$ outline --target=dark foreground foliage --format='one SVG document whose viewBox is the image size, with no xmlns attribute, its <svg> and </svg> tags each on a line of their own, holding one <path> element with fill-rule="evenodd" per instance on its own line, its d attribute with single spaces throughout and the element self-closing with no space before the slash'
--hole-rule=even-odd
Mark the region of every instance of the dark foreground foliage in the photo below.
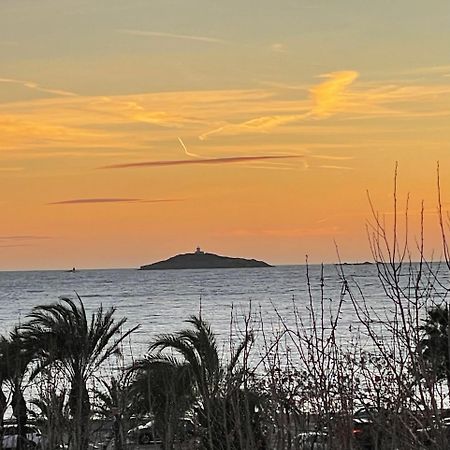
<svg viewBox="0 0 450 450">
<path fill-rule="evenodd" d="M 0 446 L 20 449 L 32 446 L 53 449 L 87 450 L 90 444 L 121 450 L 139 443 L 157 443 L 163 449 L 250 450 L 280 449 L 376 450 L 449 449 L 450 431 L 449 292 L 450 253 L 447 245 L 445 224 L 439 195 L 439 221 L 442 233 L 443 263 L 426 262 L 422 236 L 416 239 L 417 261 L 413 263 L 408 236 L 400 234 L 395 187 L 392 229 L 375 212 L 368 228 L 374 263 L 388 306 L 382 314 L 375 312 L 361 287 L 346 275 L 344 264 L 335 266 L 342 285 L 332 300 L 325 293 L 326 280 L 323 271 L 318 281 L 306 276 L 307 296 L 298 300 L 305 307 L 302 314 L 294 301 L 288 318 L 277 312 L 278 321 L 271 331 L 258 315 L 251 314 L 232 320 L 229 350 L 225 358 L 220 354 L 215 334 L 200 314 L 189 318 L 185 329 L 160 336 L 149 343 L 148 354 L 133 363 L 125 363 L 122 354 L 124 342 L 133 330 L 123 331 L 125 319 L 116 320 L 114 309 L 104 310 L 100 307 L 89 319 L 80 298 L 37 307 L 9 336 L 0 338 L 0 425 L 4 436 Z M 340 319 L 344 305 L 352 308 L 356 321 L 350 342 L 339 341 Z M 25 431 L 30 418 L 39 425 L 45 438 L 33 436 Z M 15 427 L 7 429 L 4 419 L 10 407 Z"/>
<path fill-rule="evenodd" d="M 51 449 L 66 447 L 79 450 L 88 449 L 89 443 L 102 440 L 104 445 L 121 450 L 139 443 L 155 442 L 163 449 L 185 448 L 210 450 L 267 449 L 442 449 L 447 448 L 450 429 L 450 412 L 443 407 L 446 401 L 446 354 L 431 351 L 448 341 L 447 328 L 437 325 L 447 313 L 446 306 L 433 306 L 422 322 L 414 361 L 410 361 L 408 351 L 403 349 L 404 369 L 391 364 L 390 346 L 398 345 L 391 341 L 369 352 L 357 346 L 340 348 L 333 336 L 336 330 L 332 327 L 327 331 L 318 318 L 312 328 L 285 329 L 276 335 L 264 336 L 266 351 L 262 357 L 250 363 L 255 334 L 249 315 L 242 337 L 226 361 L 220 357 L 215 336 L 206 321 L 194 316 L 187 320 L 188 328 L 159 337 L 150 343 L 148 355 L 129 366 L 114 370 L 109 378 L 96 376 L 108 359 L 116 356 L 119 345 L 130 332 L 118 333 L 124 321 L 114 322 L 112 309 L 105 315 L 101 309 L 87 322 L 82 302 L 64 300 L 59 304 L 39 307 L 29 316 L 29 320 L 0 343 L 3 414 L 10 403 L 19 436 L 15 448 L 29 448 L 31 444 L 25 426 L 31 420 L 39 424 L 44 436 L 39 440 L 39 447 Z M 64 338 L 62 330 L 68 328 L 70 322 L 72 336 Z M 414 372 L 415 367 L 423 367 L 424 372 Z M 26 404 L 25 398 L 38 394 Z M 3 441 L 7 446 L 9 437 L 5 436 Z"/>
</svg>

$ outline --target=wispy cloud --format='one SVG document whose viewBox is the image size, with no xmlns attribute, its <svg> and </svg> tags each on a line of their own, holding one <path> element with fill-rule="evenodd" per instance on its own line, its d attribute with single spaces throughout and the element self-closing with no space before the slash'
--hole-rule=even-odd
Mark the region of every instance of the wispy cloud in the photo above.
<svg viewBox="0 0 450 450">
<path fill-rule="evenodd" d="M 9 172 L 13 173 L 22 171 L 25 169 L 22 167 L 0 167 L 0 172 L 4 172 L 8 173 Z"/>
<path fill-rule="evenodd" d="M 228 41 L 222 39 L 211 37 L 192 35 L 181 34 L 165 32 L 155 31 L 138 30 L 128 29 L 119 29 L 118 32 L 124 34 L 132 35 L 135 36 L 148 37 L 165 38 L 187 40 L 196 41 L 210 43 L 215 43 L 224 44 L 228 42 Z"/>
<path fill-rule="evenodd" d="M 307 155 L 311 158 L 318 159 L 330 160 L 343 161 L 352 160 L 355 158 L 352 156 L 344 156 L 317 154 L 310 154 L 312 155 Z"/>
<path fill-rule="evenodd" d="M 204 140 L 211 136 L 220 134 L 231 135 L 244 133 L 267 132 L 280 126 L 304 120 L 310 118 L 325 118 L 335 113 L 345 100 L 345 91 L 357 78 L 359 74 L 355 71 L 341 71 L 320 75 L 327 80 L 310 89 L 310 93 L 312 104 L 306 111 L 295 114 L 272 115 L 255 118 L 236 124 L 226 124 L 220 127 L 204 133 L 199 136 L 200 140 Z"/>
<path fill-rule="evenodd" d="M 270 164 L 268 164 L 262 165 L 264 164 L 258 164 L 246 165 L 246 168 L 250 169 L 265 170 L 274 170 L 281 171 L 286 170 L 290 171 L 293 170 L 297 170 L 301 167 L 287 164 L 283 164 L 274 163 Z M 307 165 L 306 160 L 303 160 L 303 168 L 307 168 Z"/>
<path fill-rule="evenodd" d="M 277 89 L 282 90 L 306 90 L 307 86 L 300 84 L 291 84 L 282 82 L 266 80 L 258 80 L 258 83 L 263 86 L 268 86 L 268 87 Z"/>
<path fill-rule="evenodd" d="M 0 248 L 11 248 L 24 247 L 28 247 L 31 245 L 27 244 L 0 244 Z"/>
<path fill-rule="evenodd" d="M 287 53 L 287 49 L 285 45 L 281 43 L 274 43 L 269 46 L 269 48 L 270 50 L 277 53 Z"/>
<path fill-rule="evenodd" d="M 52 239 L 52 237 L 50 236 L 34 235 L 0 235 L 0 241 L 22 241 L 41 240 L 45 240 Z"/>
<path fill-rule="evenodd" d="M 0 236 L 0 247 L 3 248 L 28 247 L 38 244 L 40 242 L 49 240 L 54 238 L 52 236 L 48 236 L 28 234 L 18 234 L 16 235 L 6 235 Z"/>
<path fill-rule="evenodd" d="M 446 74 L 450 73 L 450 65 L 446 64 L 448 65 L 442 65 L 426 66 L 409 69 L 402 72 L 405 74 L 428 75 L 429 74 L 436 75 L 440 75 L 444 74 L 445 77 L 447 75 Z"/>
<path fill-rule="evenodd" d="M 340 71 L 322 75 L 320 76 L 327 80 L 310 89 L 310 91 L 314 104 L 311 113 L 312 116 L 321 117 L 326 117 L 334 113 L 339 106 L 345 102 L 345 91 L 359 76 L 358 72 L 354 71 Z"/>
<path fill-rule="evenodd" d="M 47 205 L 63 205 L 86 204 L 111 203 L 160 203 L 181 201 L 183 199 L 168 198 L 158 199 L 154 199 L 148 200 L 136 198 L 84 198 L 80 199 L 73 199 L 57 201 L 49 203 Z"/>
<path fill-rule="evenodd" d="M 285 159 L 290 159 L 303 158 L 303 155 L 264 155 L 260 156 L 241 156 L 225 157 L 184 160 L 165 160 L 149 161 L 129 163 L 123 163 L 99 167 L 98 169 L 119 169 L 132 168 L 155 167 L 190 165 L 204 165 L 206 164 L 213 165 L 243 163 L 262 161 Z"/>
<path fill-rule="evenodd" d="M 173 202 L 177 202 L 184 201 L 187 199 L 185 198 L 164 198 L 162 199 L 156 199 L 146 200 L 142 200 L 141 203 L 160 203 Z"/>
<path fill-rule="evenodd" d="M 260 117 L 236 124 L 228 124 L 204 133 L 199 136 L 199 140 L 205 140 L 211 136 L 223 134 L 228 135 L 232 135 L 244 133 L 267 132 L 277 127 L 301 120 L 309 116 L 308 112 L 307 114 L 279 115 L 275 115 Z"/>
<path fill-rule="evenodd" d="M 104 96 L 60 96 L 2 103 L 0 109 L 0 127 L 2 131 L 2 159 L 4 167 L 23 165 L 15 161 L 42 157 L 57 158 L 64 155 L 82 158 L 84 167 L 88 166 L 87 158 L 92 159 L 94 167 L 114 162 L 182 159 L 179 155 L 182 148 L 176 137 L 181 136 L 189 154 L 203 155 L 200 159 L 228 154 L 230 143 L 241 155 L 271 154 L 275 142 L 279 142 L 278 152 L 288 154 L 305 153 L 305 149 L 316 149 L 317 153 L 334 151 L 333 146 L 340 145 L 342 149 L 362 145 L 361 139 L 348 138 L 370 131 L 372 139 L 364 139 L 364 148 L 379 146 L 378 135 L 393 126 L 393 120 L 399 120 L 395 130 L 402 139 L 390 141 L 392 146 L 415 144 L 408 130 L 420 126 L 418 120 L 423 117 L 443 117 L 437 126 L 450 114 L 450 84 L 368 81 L 355 81 L 356 72 L 347 71 L 330 74 L 315 87 L 299 86 L 287 93 L 283 86 L 257 89 L 160 92 Z M 237 142 L 215 140 L 212 147 L 198 142 L 198 137 L 260 135 L 271 132 L 271 139 L 247 139 Z M 360 119 L 369 120 L 373 118 L 390 119 L 378 122 L 356 123 Z M 443 145 L 437 137 L 435 143 L 428 139 L 428 145 Z"/>
<path fill-rule="evenodd" d="M 38 83 L 32 81 L 20 80 L 8 78 L 0 78 L 0 83 L 4 83 L 17 84 L 27 88 L 36 90 L 42 92 L 60 96 L 68 96 L 70 97 L 78 95 L 74 93 L 64 90 L 48 88 L 40 86 Z"/>
<path fill-rule="evenodd" d="M 27 150 L 34 155 L 39 148 L 58 153 L 73 150 L 91 155 L 92 148 L 114 151 L 131 152 L 149 150 L 151 141 L 157 141 L 159 147 L 167 138 L 158 133 L 149 133 L 150 127 L 162 127 L 161 133 L 171 129 L 183 128 L 183 137 L 197 139 L 198 134 L 223 113 L 225 103 L 233 113 L 244 102 L 257 107 L 256 103 L 271 96 L 270 92 L 259 90 L 212 90 L 208 91 L 161 92 L 106 97 L 96 96 L 60 97 L 22 101 L 2 104 L 0 110 L 0 127 L 2 131 L 2 147 L 21 151 Z M 11 156 L 19 152 L 10 152 Z M 172 134 L 170 141 L 174 139 Z"/>
<path fill-rule="evenodd" d="M 317 226 L 315 227 L 303 227 L 256 229 L 240 229 L 228 230 L 217 234 L 223 236 L 232 236 L 239 237 L 256 236 L 275 237 L 280 238 L 287 237 L 285 238 L 295 237 L 299 238 L 304 237 L 309 237 L 334 236 L 343 232 L 336 226 Z"/>
<path fill-rule="evenodd" d="M 317 167 L 324 169 L 337 170 L 354 170 L 354 168 L 347 166 L 329 165 L 321 165 Z"/>
</svg>

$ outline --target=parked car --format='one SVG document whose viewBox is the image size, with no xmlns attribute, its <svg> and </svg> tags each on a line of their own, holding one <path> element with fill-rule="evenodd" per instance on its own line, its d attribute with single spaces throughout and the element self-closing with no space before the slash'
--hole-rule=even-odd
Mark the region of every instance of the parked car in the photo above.
<svg viewBox="0 0 450 450">
<path fill-rule="evenodd" d="M 417 435 L 422 445 L 426 448 L 432 448 L 436 446 L 436 441 L 442 439 L 447 442 L 450 442 L 450 418 L 447 417 L 436 420 L 434 417 L 431 424 L 422 428 L 418 428 L 416 431 L 416 435 Z"/>
<path fill-rule="evenodd" d="M 153 418 L 145 423 L 137 426 L 129 430 L 127 434 L 127 440 L 130 442 L 137 443 L 143 445 L 154 443 L 162 443 L 156 432 Z M 180 418 L 177 424 L 177 428 L 175 438 L 176 442 L 184 442 L 191 441 L 196 438 L 196 430 L 195 425 L 192 419 L 188 417 Z"/>
<path fill-rule="evenodd" d="M 358 418 L 355 418 L 353 422 L 353 436 L 358 449 L 365 450 L 372 450 L 373 447 L 376 447 L 378 427 L 376 424 L 374 424 L 372 419 L 367 417 L 362 417 Z"/>
<path fill-rule="evenodd" d="M 328 435 L 326 432 L 314 431 L 306 431 L 298 434 L 295 438 L 295 447 L 301 450 L 324 450 L 328 449 Z"/>
<path fill-rule="evenodd" d="M 2 441 L 2 445 L 4 450 L 8 449 L 16 449 L 18 441 L 18 429 L 17 425 L 12 425 L 10 426 L 5 426 L 1 431 Z M 40 432 L 39 429 L 33 426 L 26 426 L 25 429 L 26 439 L 25 446 L 31 449 L 39 447 L 40 448 L 44 447 L 44 438 Z"/>
<path fill-rule="evenodd" d="M 397 448 L 396 440 L 396 436 L 387 424 L 388 424 L 388 417 L 384 416 L 380 416 L 377 418 L 354 418 L 353 423 L 353 436 L 355 445 L 354 448 L 358 450 L 373 450 L 389 448 L 394 450 Z"/>
<path fill-rule="evenodd" d="M 153 443 L 160 443 L 159 439 L 156 435 L 154 427 L 154 419 L 147 422 L 129 430 L 127 434 L 129 441 L 136 442 L 142 445 L 145 445 Z"/>
</svg>

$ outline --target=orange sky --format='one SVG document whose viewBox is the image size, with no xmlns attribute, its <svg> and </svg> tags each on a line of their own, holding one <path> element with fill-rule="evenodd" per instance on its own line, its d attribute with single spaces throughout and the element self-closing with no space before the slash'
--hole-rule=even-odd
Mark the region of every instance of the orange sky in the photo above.
<svg viewBox="0 0 450 450">
<path fill-rule="evenodd" d="M 421 199 L 425 200 L 427 242 L 430 249 L 439 247 L 436 219 L 436 162 L 440 160 L 443 198 L 450 202 L 450 34 L 443 18 L 445 2 L 418 28 L 426 7 L 419 2 L 398 2 L 410 5 L 399 26 L 391 16 L 375 26 L 370 19 L 389 3 L 364 11 L 347 2 L 350 18 L 323 3 L 285 2 L 285 10 L 273 10 L 270 1 L 260 3 L 273 22 L 244 8 L 239 18 L 232 15 L 231 4 L 218 12 L 199 0 L 183 19 L 170 16 L 177 6 L 135 0 L 128 2 L 62 2 L 44 0 L 38 8 L 32 1 L 4 2 L 0 5 L 0 55 L 3 63 L 0 74 L 0 270 L 81 267 L 134 267 L 202 246 L 207 251 L 234 256 L 255 257 L 275 264 L 304 263 L 306 253 L 312 262 L 336 262 L 335 240 L 345 261 L 370 260 L 365 226 L 370 214 L 366 191 L 370 192 L 378 211 L 391 216 L 394 165 L 399 162 L 399 197 L 402 203 L 410 192 L 412 233 L 416 233 Z M 314 31 L 297 27 L 306 16 L 318 26 Z M 201 10 L 210 21 L 199 20 Z"/>
</svg>

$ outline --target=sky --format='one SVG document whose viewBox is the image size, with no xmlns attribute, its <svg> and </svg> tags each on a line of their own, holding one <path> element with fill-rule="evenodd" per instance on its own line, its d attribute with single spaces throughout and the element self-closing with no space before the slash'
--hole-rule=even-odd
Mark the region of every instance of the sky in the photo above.
<svg viewBox="0 0 450 450">
<path fill-rule="evenodd" d="M 339 0 L 121 0 L 0 0 L 0 270 L 136 267 L 180 253 L 193 251 L 198 244 L 207 252 L 260 259 L 278 264 L 333 263 L 340 259 L 352 262 L 372 259 L 367 233 L 373 221 L 370 203 L 391 233 L 395 167 L 398 163 L 397 196 L 400 219 L 404 219 L 409 194 L 408 218 L 412 244 L 419 234 L 421 204 L 424 210 L 427 252 L 439 255 L 440 236 L 437 224 L 437 165 L 439 161 L 444 212 L 450 205 L 450 5 L 449 0 Z"/>
</svg>

